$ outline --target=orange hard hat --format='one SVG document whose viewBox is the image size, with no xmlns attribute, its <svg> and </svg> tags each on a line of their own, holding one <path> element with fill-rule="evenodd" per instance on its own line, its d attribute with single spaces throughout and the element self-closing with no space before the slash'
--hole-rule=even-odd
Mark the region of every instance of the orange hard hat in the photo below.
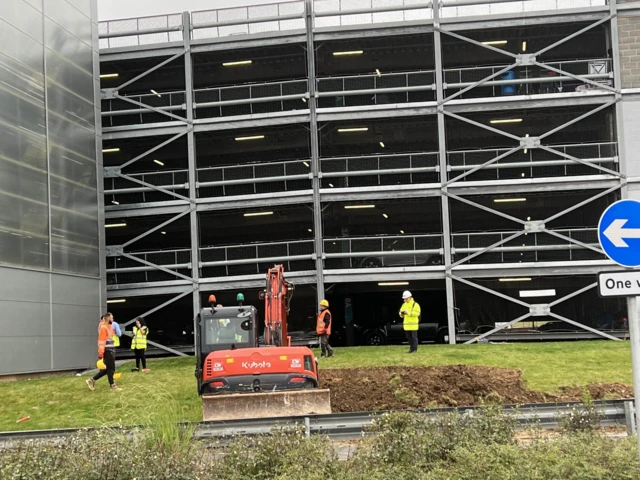
<svg viewBox="0 0 640 480">
<path fill-rule="evenodd" d="M 210 304 L 218 302 L 217 301 L 216 296 L 212 294 L 210 295 L 208 300 Z"/>
</svg>

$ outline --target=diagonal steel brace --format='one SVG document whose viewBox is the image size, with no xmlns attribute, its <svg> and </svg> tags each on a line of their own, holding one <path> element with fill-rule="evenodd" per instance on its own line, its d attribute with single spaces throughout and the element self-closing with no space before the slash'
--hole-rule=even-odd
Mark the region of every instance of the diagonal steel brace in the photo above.
<svg viewBox="0 0 640 480">
<path fill-rule="evenodd" d="M 183 132 L 179 133 L 167 140 L 152 148 L 132 159 L 120 165 L 119 169 L 123 169 L 128 166 L 149 155 L 169 144 L 181 137 L 187 134 L 189 132 L 186 130 Z"/>
<path fill-rule="evenodd" d="M 583 248 L 588 249 L 601 254 L 605 253 L 599 248 L 580 241 L 567 236 L 553 230 L 545 229 L 543 231 L 548 234 L 569 242 L 570 243 L 576 244 L 583 247 Z"/>
<path fill-rule="evenodd" d="M 189 198 L 174 192 L 166 189 L 135 178 L 121 173 L 117 173 L 117 176 L 127 180 L 158 191 L 191 203 L 195 203 L 195 200 Z"/>
<path fill-rule="evenodd" d="M 182 298 L 193 293 L 189 290 L 182 293 L 172 298 L 158 306 L 153 308 L 154 309 L 149 310 L 138 316 L 147 316 L 152 314 L 156 312 Z M 121 324 L 122 327 L 126 327 L 134 323 L 136 319 L 130 320 L 123 324 Z"/>
<path fill-rule="evenodd" d="M 121 245 L 122 249 L 132 244 L 141 239 L 158 230 L 169 224 L 190 213 L 192 209 L 187 209 L 159 225 L 158 225 L 136 237 L 128 241 Z"/>
<path fill-rule="evenodd" d="M 159 69 L 160 68 L 176 59 L 184 55 L 188 52 L 185 50 L 165 60 L 139 75 L 122 84 L 118 86 L 115 90 L 118 91 L 130 85 L 140 79 Z"/>
<path fill-rule="evenodd" d="M 140 107 L 144 109 L 152 111 L 169 117 L 184 123 L 187 124 L 193 123 L 192 122 L 184 118 L 166 111 L 150 106 L 134 100 L 128 97 L 125 97 L 117 94 L 113 97 L 119 99 Z"/>
<path fill-rule="evenodd" d="M 143 264 L 150 267 L 160 270 L 164 272 L 178 277 L 188 281 L 193 282 L 193 278 L 172 270 L 153 263 L 135 256 L 129 253 L 124 253 L 123 251 L 122 256 Z"/>
<path fill-rule="evenodd" d="M 622 340 L 606 333 L 593 328 L 575 321 L 562 316 L 557 314 L 553 312 L 549 312 L 549 316 L 565 322 L 603 337 L 616 341 L 620 341 Z"/>
<path fill-rule="evenodd" d="M 470 344 L 479 342 L 482 339 L 493 334 L 509 327 L 515 324 L 532 316 L 533 315 L 529 312 L 517 318 L 502 325 L 482 334 L 478 336 L 473 339 L 467 341 L 465 344 Z"/>
</svg>

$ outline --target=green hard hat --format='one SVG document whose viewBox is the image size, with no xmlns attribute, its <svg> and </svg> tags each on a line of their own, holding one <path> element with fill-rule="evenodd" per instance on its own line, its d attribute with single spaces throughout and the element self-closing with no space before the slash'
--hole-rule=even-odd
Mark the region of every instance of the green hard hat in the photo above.
<svg viewBox="0 0 640 480">
<path fill-rule="evenodd" d="M 242 293 L 238 293 L 237 296 L 236 300 L 239 302 L 242 301 L 244 301 L 244 295 Z"/>
</svg>

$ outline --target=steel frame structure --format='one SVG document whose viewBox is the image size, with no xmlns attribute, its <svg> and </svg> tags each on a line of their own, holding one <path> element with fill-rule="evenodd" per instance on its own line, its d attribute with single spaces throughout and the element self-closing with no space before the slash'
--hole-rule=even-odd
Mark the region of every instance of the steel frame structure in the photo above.
<svg viewBox="0 0 640 480">
<path fill-rule="evenodd" d="M 621 172 L 566 153 L 542 142 L 549 136 L 607 108 L 613 108 L 619 123 L 622 119 L 618 103 L 622 98 L 618 41 L 616 1 L 612 0 L 607 8 L 595 7 L 576 12 L 577 18 L 592 21 L 588 26 L 531 54 L 513 54 L 456 32 L 513 24 L 512 15 L 460 19 L 442 18 L 443 9 L 452 6 L 475 5 L 509 0 L 466 0 L 337 12 L 314 12 L 313 0 L 305 0 L 302 14 L 253 20 L 258 23 L 303 18 L 306 32 L 293 31 L 288 37 L 272 36 L 270 40 L 298 43 L 307 51 L 307 94 L 280 96 L 276 100 L 305 99 L 309 109 L 263 117 L 227 117 L 211 119 L 194 119 L 194 93 L 191 55 L 193 51 L 210 51 L 231 48 L 226 43 L 192 39 L 193 29 L 238 25 L 237 21 L 192 25 L 189 12 L 182 13 L 182 25 L 162 31 L 182 31 L 183 43 L 151 49 L 145 47 L 122 49 L 118 52 L 104 52 L 109 59 L 171 55 L 145 72 L 115 88 L 102 90 L 102 98 L 123 100 L 144 111 L 160 114 L 171 119 L 168 123 L 103 129 L 105 140 L 160 135 L 173 136 L 118 167 L 104 167 L 104 178 L 121 178 L 138 185 L 135 191 L 156 191 L 173 197 L 173 201 L 127 206 L 123 208 L 106 207 L 106 216 L 120 218 L 171 213 L 171 218 L 122 245 L 107 248 L 109 256 L 122 256 L 142 264 L 144 269 L 156 269 L 175 276 L 176 280 L 149 285 L 137 284 L 112 287 L 112 294 L 146 295 L 156 293 L 172 293 L 176 296 L 147 312 L 152 313 L 190 294 L 194 311 L 200 310 L 200 291 L 210 286 L 232 288 L 263 285 L 262 276 L 231 277 L 223 279 L 200 278 L 200 270 L 208 265 L 200 259 L 198 213 L 207 210 L 304 203 L 312 204 L 314 229 L 314 254 L 301 257 L 315 261 L 315 271 L 292 273 L 294 281 L 315 286 L 319 300 L 325 294 L 325 282 L 420 278 L 440 278 L 445 280 L 450 344 L 456 342 L 454 280 L 529 309 L 528 313 L 471 340 L 477 341 L 531 316 L 550 316 L 609 339 L 617 338 L 551 312 L 551 308 L 594 287 L 590 285 L 548 304 L 529 304 L 468 280 L 496 276 L 517 268 L 507 265 L 464 265 L 470 260 L 487 252 L 500 251 L 506 243 L 526 233 L 546 233 L 576 246 L 602 253 L 598 246 L 580 241 L 548 228 L 549 222 L 620 188 L 625 194 L 624 155 L 620 158 Z M 417 104 L 327 109 L 318 108 L 317 101 L 324 96 L 362 94 L 362 92 L 319 92 L 315 68 L 316 42 L 340 38 L 361 38 L 379 33 L 385 28 L 364 30 L 355 28 L 332 32 L 315 27 L 315 18 L 427 8 L 432 12 L 432 18 L 399 28 L 396 33 L 433 32 L 435 84 L 417 89 L 435 91 L 435 101 Z M 324 265 L 326 259 L 341 256 L 324 252 L 322 203 L 366 199 L 396 199 L 437 196 L 441 204 L 443 266 L 398 270 L 382 268 L 375 271 L 327 270 Z M 433 170 L 440 173 L 440 182 L 406 188 L 359 188 L 323 190 L 318 133 L 318 122 L 399 116 L 409 116 L 436 115 L 438 129 L 437 163 Z M 309 191 L 290 192 L 286 195 L 267 195 L 253 200 L 197 198 L 197 188 L 209 185 L 197 181 L 195 138 L 196 132 L 300 122 L 309 128 L 311 150 L 309 179 L 312 183 Z M 501 160 L 518 151 L 539 149 L 555 155 L 564 161 L 594 168 L 594 176 L 538 179 L 532 182 L 502 181 L 492 183 L 461 181 L 475 172 L 494 167 Z M 465 198 L 477 194 L 522 191 L 560 191 L 568 189 L 563 184 L 602 191 L 543 220 L 524 221 Z M 575 80 L 599 89 L 591 95 L 579 96 L 568 94 L 521 99 L 459 99 L 461 95 L 477 87 L 515 83 L 536 83 L 537 79 L 494 80 L 503 73 L 520 66 L 537 66 L 556 73 L 562 78 Z M 500 108 L 541 107 L 539 106 L 590 105 L 589 111 L 537 137 L 519 137 L 465 117 L 465 112 L 494 111 Z M 614 72 L 604 75 L 576 75 L 538 59 L 542 54 L 600 25 L 609 25 Z M 480 249 L 466 249 L 464 258 L 454 261 L 450 204 L 452 199 L 515 222 L 521 229 L 502 240 Z M 517 145 L 483 163 L 463 171 L 449 166 L 445 122 L 447 117 L 510 138 Z M 445 84 L 442 55 L 443 34 L 511 58 L 511 64 L 474 83 Z M 162 266 L 125 252 L 125 248 L 142 238 L 187 215 L 189 219 L 191 263 L 183 265 Z M 185 103 L 179 107 L 153 107 L 121 95 L 119 91 L 180 57 L 184 57 Z M 188 182 L 180 186 L 186 194 L 177 193 L 175 186 L 158 186 L 123 172 L 130 165 L 184 136 L 187 140 Z M 531 275 L 557 275 L 573 271 L 587 274 L 611 267 L 608 261 L 592 262 L 584 261 L 546 266 L 539 264 L 516 267 L 529 269 Z M 561 20 L 548 13 L 531 17 L 531 24 Z M 376 89 L 370 93 L 409 91 L 410 87 Z M 103 39 L 134 34 L 134 32 L 108 33 Z M 243 39 L 233 45 L 256 45 L 256 41 Z M 241 100 L 201 105 L 243 104 Z M 188 275 L 173 270 L 185 267 L 192 273 Z M 603 79 L 612 79 L 612 85 L 596 82 Z M 457 92 L 446 95 L 451 88 L 460 88 Z M 180 109 L 184 116 L 171 113 Z M 173 353 L 177 351 L 155 344 Z M 558 18 L 569 12 L 558 12 Z"/>
</svg>

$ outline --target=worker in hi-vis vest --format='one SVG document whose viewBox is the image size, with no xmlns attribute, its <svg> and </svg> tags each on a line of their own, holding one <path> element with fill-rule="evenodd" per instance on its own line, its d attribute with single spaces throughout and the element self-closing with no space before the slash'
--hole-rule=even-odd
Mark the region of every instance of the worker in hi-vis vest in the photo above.
<svg viewBox="0 0 640 480">
<path fill-rule="evenodd" d="M 320 312 L 317 318 L 316 332 L 320 337 L 321 353 L 321 357 L 326 357 L 324 356 L 333 357 L 335 353 L 329 343 L 329 339 L 331 332 L 331 328 L 332 318 L 329 309 L 329 305 L 328 301 L 323 299 L 320 303 Z"/>
<path fill-rule="evenodd" d="M 406 353 L 416 353 L 418 346 L 418 339 L 419 319 L 421 312 L 420 305 L 414 300 L 410 291 L 404 291 L 402 297 L 404 302 L 400 308 L 399 315 L 403 320 L 403 325 L 409 344 L 409 351 Z"/>
<path fill-rule="evenodd" d="M 144 317 L 137 317 L 133 329 L 131 344 L 131 348 L 134 352 L 136 361 L 136 368 L 132 368 L 131 371 L 140 371 L 140 367 L 142 364 L 142 371 L 145 372 L 151 371 L 146 366 L 146 360 L 145 355 L 147 347 L 147 338 L 149 331 L 145 321 Z"/>
<path fill-rule="evenodd" d="M 95 382 L 106 375 L 112 391 L 117 391 L 121 389 L 115 384 L 114 375 L 116 368 L 116 356 L 114 342 L 114 330 L 112 325 L 114 318 L 111 313 L 106 313 L 101 319 L 98 329 L 98 358 L 102 360 L 106 368 L 100 371 L 92 378 L 85 380 L 89 388 L 92 392 L 95 388 Z"/>
</svg>

